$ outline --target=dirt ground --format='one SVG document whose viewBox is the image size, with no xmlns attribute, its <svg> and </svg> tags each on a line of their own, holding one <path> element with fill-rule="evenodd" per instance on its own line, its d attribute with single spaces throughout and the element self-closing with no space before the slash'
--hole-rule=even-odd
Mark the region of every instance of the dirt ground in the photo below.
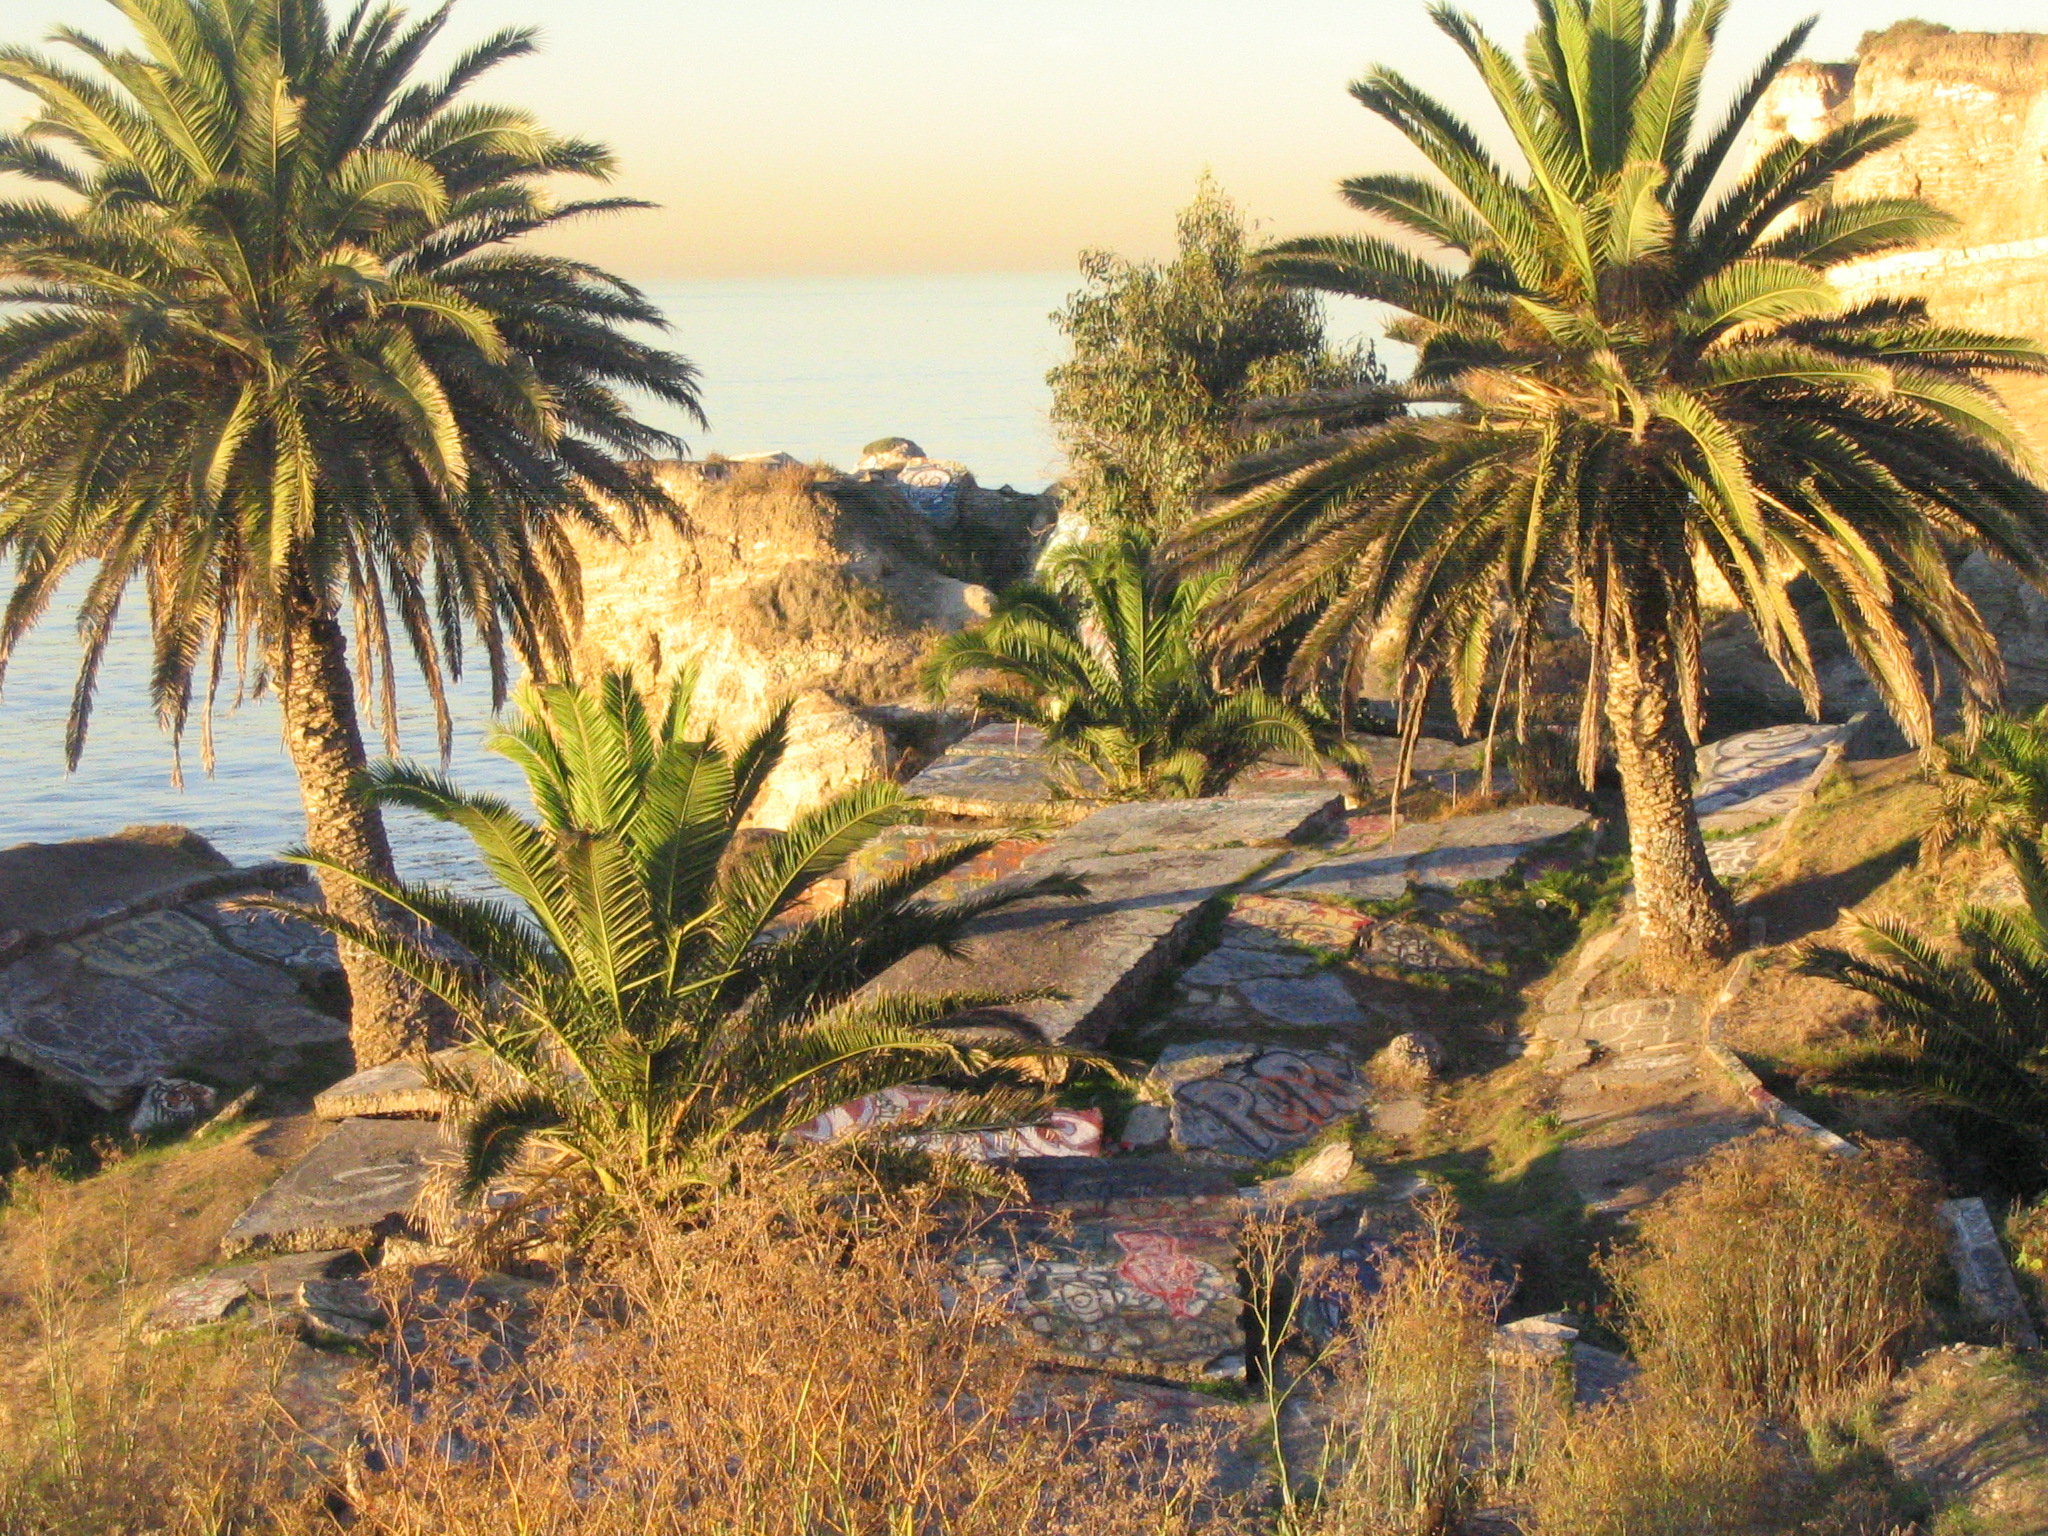
<svg viewBox="0 0 2048 1536">
<path fill-rule="evenodd" d="M 152 1304 L 164 1283 L 215 1263 L 219 1239 L 236 1216 L 327 1128 L 308 1114 L 257 1121 L 208 1140 L 146 1151 L 113 1162 L 91 1178 L 71 1183 L 31 1172 L 15 1182 L 13 1202 L 0 1207 L 0 1423 L 4 1423 L 11 1384 L 38 1372 L 44 1334 L 58 1318 L 74 1344 L 118 1335 L 136 1312 Z"/>
</svg>

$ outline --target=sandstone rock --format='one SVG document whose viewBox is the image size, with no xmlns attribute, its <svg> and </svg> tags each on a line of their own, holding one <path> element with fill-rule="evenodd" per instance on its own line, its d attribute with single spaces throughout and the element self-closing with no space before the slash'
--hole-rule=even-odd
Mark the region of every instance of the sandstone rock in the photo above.
<svg viewBox="0 0 2048 1536">
<path fill-rule="evenodd" d="M 868 986 L 864 995 L 975 990 L 1019 993 L 1056 987 L 1064 996 L 990 1010 L 984 1022 L 1032 1033 L 1054 1043 L 1097 1044 L 1132 1012 L 1182 949 L 1202 905 L 1246 879 L 1272 856 L 1271 850 L 1231 849 L 1068 861 L 1057 842 L 1024 862 L 1026 878 L 1064 869 L 1088 883 L 1085 897 L 1041 897 L 983 918 L 971 927 L 959 959 L 927 950 L 906 958 Z"/>
<path fill-rule="evenodd" d="M 118 912 L 166 892 L 180 893 L 196 881 L 231 870 L 231 863 L 194 832 L 175 826 L 136 826 L 113 835 L 50 844 L 25 843 L 0 851 L 0 929 L 41 936 L 65 935 L 81 921 L 108 910 Z"/>
<path fill-rule="evenodd" d="M 249 1291 L 245 1280 L 235 1275 L 205 1275 L 170 1286 L 145 1318 L 141 1334 L 146 1343 L 171 1334 L 222 1323 L 248 1311 Z"/>
<path fill-rule="evenodd" d="M 440 1126 L 432 1121 L 346 1119 L 237 1217 L 222 1240 L 222 1252 L 227 1258 L 255 1252 L 282 1252 L 367 1247 L 386 1235 L 404 1230 L 409 1212 L 426 1183 L 432 1163 L 448 1151 Z"/>
<path fill-rule="evenodd" d="M 1289 1174 L 1261 1181 L 1250 1194 L 1252 1203 L 1270 1212 L 1279 1210 L 1302 1200 L 1327 1194 L 1350 1180 L 1356 1165 L 1355 1155 L 1349 1142 L 1337 1141 L 1319 1150 Z"/>
<path fill-rule="evenodd" d="M 749 826 L 785 828 L 806 810 L 859 783 L 892 777 L 898 751 L 888 732 L 821 691 L 803 693 L 794 703 L 789 722 L 789 740 L 782 761 L 768 778 L 746 821 Z"/>
<path fill-rule="evenodd" d="M 811 765 L 793 765 L 774 815 L 782 819 L 802 808 L 804 787 L 844 781 L 859 772 L 891 770 L 913 736 L 859 711 L 915 695 L 920 666 L 935 637 L 986 616 L 991 600 L 986 581 L 947 574 L 962 558 L 893 483 L 841 480 L 804 466 L 675 463 L 654 466 L 656 476 L 685 516 L 678 525 L 659 518 L 622 543 L 571 533 L 582 568 L 583 608 L 577 658 L 579 672 L 627 666 L 646 685 L 688 664 L 698 669 L 695 719 L 731 743 L 756 729 L 779 700 L 815 696 L 850 714 L 842 719 L 819 705 Z M 1018 508 L 1037 499 L 989 494 L 958 513 L 978 530 L 971 544 L 999 564 L 1027 562 L 1030 539 Z M 882 741 L 848 723 L 850 717 L 881 733 Z M 825 760 L 842 750 L 851 755 L 836 768 Z"/>
<path fill-rule="evenodd" d="M 1418 1091 L 1434 1083 L 1442 1067 L 1444 1054 L 1441 1042 L 1428 1032 L 1417 1030 L 1398 1035 L 1371 1060 L 1368 1071 L 1373 1080 L 1396 1088 Z"/>
</svg>

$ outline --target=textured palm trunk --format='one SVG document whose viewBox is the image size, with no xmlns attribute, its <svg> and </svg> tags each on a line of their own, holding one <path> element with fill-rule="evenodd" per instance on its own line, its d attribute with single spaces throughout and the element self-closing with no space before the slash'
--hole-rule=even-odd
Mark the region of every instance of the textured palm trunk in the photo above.
<svg viewBox="0 0 2048 1536">
<path fill-rule="evenodd" d="M 367 762 L 341 624 L 309 606 L 289 616 L 284 636 L 272 659 L 273 680 L 281 703 L 287 747 L 297 772 L 307 823 L 307 845 L 313 852 L 353 869 L 389 879 L 395 870 L 380 812 L 357 799 L 351 781 Z M 418 1053 L 430 1045 L 436 1016 L 429 998 L 388 966 L 354 945 L 339 948 L 351 998 L 351 1040 L 358 1069 Z M 390 922 L 389 905 L 341 876 L 322 873 L 319 880 L 329 909 L 362 925 Z"/>
<path fill-rule="evenodd" d="M 1635 656 L 1618 658 L 1610 671 L 1607 711 L 1626 803 L 1644 966 L 1651 971 L 1682 969 L 1727 958 L 1735 947 L 1732 902 L 1709 864 L 1693 803 L 1694 756 L 1677 700 L 1675 669 L 1667 646 L 1653 644 Z"/>
</svg>

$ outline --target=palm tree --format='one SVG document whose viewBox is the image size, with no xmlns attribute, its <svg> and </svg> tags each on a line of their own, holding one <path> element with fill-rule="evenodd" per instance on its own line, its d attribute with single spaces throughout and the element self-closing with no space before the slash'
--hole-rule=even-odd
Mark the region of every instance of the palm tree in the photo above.
<svg viewBox="0 0 2048 1536">
<path fill-rule="evenodd" d="M 2002 840 L 2010 833 L 2037 840 L 2048 826 L 2048 706 L 2025 718 L 1997 714 L 1984 721 L 1975 739 L 1943 747 L 1944 798 L 1941 810 L 1922 844 L 1931 857 L 1960 841 Z"/>
<path fill-rule="evenodd" d="M 0 201 L 0 551 L 14 563 L 14 587 L 0 626 L 0 667 L 74 567 L 94 569 L 78 618 L 84 646 L 66 748 L 77 762 L 106 644 L 125 594 L 138 579 L 147 593 L 155 654 L 151 690 L 160 722 L 181 741 L 199 687 L 203 726 L 229 670 L 276 692 L 316 851 L 334 862 L 389 875 L 392 857 L 379 816 L 349 789 L 365 760 L 357 693 L 395 737 L 394 650 L 408 647 L 423 669 L 447 751 L 446 679 L 460 675 L 465 630 L 474 631 L 502 700 L 510 654 L 539 674 L 564 666 L 577 588 L 566 523 L 604 530 L 664 503 L 620 458 L 673 449 L 673 439 L 637 420 L 627 390 L 697 413 L 693 368 L 626 333 L 661 317 L 637 291 L 589 265 L 520 248 L 519 238 L 583 215 L 638 205 L 619 199 L 559 202 L 545 188 L 554 176 L 605 179 L 613 163 L 602 146 L 553 134 L 526 113 L 467 100 L 478 76 L 533 49 L 530 31 L 503 31 L 458 56 L 445 76 L 422 77 L 419 61 L 446 27 L 446 6 L 413 25 L 391 5 L 361 5 L 337 23 L 320 0 L 109 0 L 140 40 L 134 52 L 59 30 L 69 60 L 0 47 L 0 79 L 28 93 L 35 111 L 21 130 L 0 135 L 0 168 L 43 194 Z M 358 1062 L 387 1060 L 418 1044 L 429 1022 L 425 1002 L 367 955 L 346 949 Z M 327 886 L 337 912 L 373 924 L 375 905 L 345 880 Z"/>
<path fill-rule="evenodd" d="M 604 1202 L 687 1199 L 739 1137 L 784 1134 L 834 1104 L 931 1073 L 996 1081 L 993 1093 L 961 1095 L 946 1123 L 988 1116 L 1000 1123 L 1043 1104 L 1029 1083 L 1057 1053 L 1029 1042 L 968 1048 L 929 1027 L 959 1013 L 1017 1000 L 983 993 L 857 998 L 860 985 L 918 947 L 954 944 L 972 919 L 1024 898 L 1081 890 L 1070 877 L 999 885 L 943 905 L 920 898 L 919 890 L 995 845 L 995 838 L 968 841 L 897 870 L 800 923 L 790 919 L 809 886 L 903 814 L 899 789 L 883 781 L 845 791 L 778 832 L 740 841 L 735 834 L 785 747 L 787 709 L 735 752 L 689 733 L 689 679 L 649 706 L 624 672 L 587 687 L 567 683 L 520 690 L 519 713 L 489 743 L 524 771 L 538 820 L 408 762 L 380 762 L 364 778 L 369 800 L 411 808 L 461 828 L 519 907 L 402 881 L 304 849 L 292 856 L 411 915 L 427 937 L 271 900 L 376 955 L 454 1010 L 484 1067 L 436 1069 L 461 1103 L 462 1191 L 472 1196 L 540 1150 L 593 1180 Z"/>
<path fill-rule="evenodd" d="M 1375 638 L 1396 641 L 1402 725 L 1412 741 L 1432 687 L 1443 682 L 1468 728 L 1483 708 L 1526 696 L 1531 648 L 1566 613 L 1590 652 L 1581 705 L 1581 773 L 1591 780 L 1604 712 L 1626 795 L 1646 962 L 1689 963 L 1733 947 L 1730 901 L 1711 873 L 1690 800 L 1701 703 L 1699 572 L 1713 569 L 1733 591 L 1775 662 L 1817 711 L 1819 686 L 1783 577 L 1808 574 L 1908 736 L 1924 745 L 1933 722 L 1915 645 L 1951 661 L 1975 710 L 1995 699 L 2001 668 L 1993 637 L 1951 576 L 1943 539 L 1980 544 L 2037 580 L 2048 541 L 2044 501 L 1986 375 L 2048 366 L 2037 343 L 1933 323 L 1918 301 L 1844 302 L 1825 275 L 1832 264 L 1912 245 L 1952 222 L 1916 200 L 1831 198 L 1839 174 L 1911 133 L 1903 119 L 1863 116 L 1808 143 L 1781 141 L 1745 169 L 1732 161 L 1760 99 L 1808 36 L 1801 25 L 1769 55 L 1710 131 L 1695 132 L 1699 96 L 1726 2 L 1615 0 L 1544 0 L 1522 64 L 1458 10 L 1431 12 L 1478 72 L 1514 139 L 1521 164 L 1503 165 L 1458 116 L 1391 69 L 1372 70 L 1352 93 L 1420 150 L 1442 179 L 1381 172 L 1345 182 L 1345 199 L 1401 233 L 1288 240 L 1263 252 L 1259 268 L 1274 281 L 1388 303 L 1420 359 L 1396 400 L 1416 409 L 1237 466 L 1218 489 L 1222 499 L 1169 553 L 1246 571 L 1223 616 L 1241 645 L 1310 620 L 1291 672 L 1297 686 L 1335 672 L 1355 688 Z M 1326 418 L 1339 401 L 1305 398 L 1300 412 Z"/>
<path fill-rule="evenodd" d="M 1898 1031 L 1896 1038 L 1832 1075 L 1842 1086 L 1901 1095 L 1970 1112 L 2018 1132 L 2048 1157 L 2048 863 L 2036 839 L 2009 831 L 2001 841 L 2020 878 L 2026 905 L 2014 909 L 1964 905 L 1957 916 L 1956 948 L 1943 948 L 1894 918 L 1858 924 L 1862 953 L 1816 944 L 1802 953 L 1800 969 L 1864 992 L 1878 1002 Z"/>
<path fill-rule="evenodd" d="M 1193 797 L 1220 794 L 1237 775 L 1272 749 L 1316 750 L 1309 716 L 1256 686 L 1226 693 L 1201 642 L 1202 627 L 1224 580 L 1215 574 L 1179 578 L 1153 565 L 1146 535 L 1130 532 L 1059 551 L 1050 562 L 1045 583 L 1021 585 L 1003 594 L 990 618 L 940 642 L 926 668 L 926 688 L 935 699 L 944 699 L 956 681 L 969 676 L 974 708 L 1042 729 L 1070 793 L 1087 798 Z"/>
</svg>

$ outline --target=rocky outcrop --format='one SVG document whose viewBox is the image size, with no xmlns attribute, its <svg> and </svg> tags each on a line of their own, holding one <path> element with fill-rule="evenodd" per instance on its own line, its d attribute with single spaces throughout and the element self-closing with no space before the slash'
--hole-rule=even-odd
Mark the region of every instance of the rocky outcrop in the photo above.
<svg viewBox="0 0 2048 1536">
<path fill-rule="evenodd" d="M 1912 138 L 1855 166 L 1837 185 L 1842 198 L 1920 196 L 1959 220 L 1956 230 L 1928 247 L 1843 265 L 1832 276 L 1854 296 L 1924 295 L 1939 316 L 1967 325 L 2039 337 L 2048 336 L 2048 118 L 2048 33 L 1963 33 L 1922 22 L 1904 22 L 1866 37 L 1850 63 L 1799 62 L 1776 83 L 1755 118 L 1753 152 L 1787 134 L 1810 142 L 1851 117 L 1875 113 L 1902 115 L 1920 125 Z M 2048 382 L 2026 378 L 2001 386 L 2038 445 L 2048 447 Z"/>
<path fill-rule="evenodd" d="M 795 700 L 791 748 L 754 814 L 757 824 L 778 825 L 841 785 L 918 766 L 943 739 L 932 719 L 913 709 L 919 667 L 935 639 L 988 614 L 993 595 L 978 575 L 1001 581 L 1028 567 L 1035 526 L 1051 521 L 1047 498 L 983 489 L 966 476 L 955 486 L 944 518 L 920 511 L 898 481 L 903 466 L 891 464 L 846 478 L 778 456 L 756 461 L 671 462 L 657 466 L 658 477 L 680 510 L 677 521 L 656 521 L 623 542 L 575 535 L 584 591 L 578 661 L 584 673 L 623 665 L 648 684 L 688 664 L 697 668 L 697 717 L 730 743 L 759 726 L 779 701 Z"/>
</svg>

